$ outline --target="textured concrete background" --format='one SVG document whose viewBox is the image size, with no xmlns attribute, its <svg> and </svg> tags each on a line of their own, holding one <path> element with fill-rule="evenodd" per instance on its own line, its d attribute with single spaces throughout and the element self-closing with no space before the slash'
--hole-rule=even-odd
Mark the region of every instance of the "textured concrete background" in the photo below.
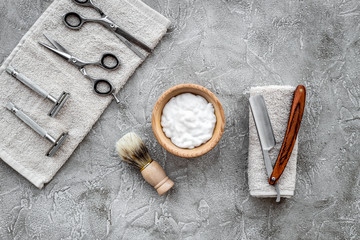
<svg viewBox="0 0 360 240">
<path fill-rule="evenodd" d="M 43 190 L 39 190 L 5 164 L 0 161 L 0 239 L 325 239 L 360 239 L 360 171 L 359 167 L 360 102 L 360 67 L 360 6 L 358 0 L 251 0 L 207 1 L 145 0 L 146 3 L 173 21 L 172 30 L 119 93 L 121 104 L 112 103 L 66 165 Z M 284 200 L 279 204 L 270 199 L 256 199 L 249 196 L 247 181 L 248 123 L 248 91 L 251 86 L 278 84 L 296 85 L 301 83 L 306 85 L 308 93 L 307 104 L 300 133 L 296 194 L 292 199 Z M 166 152 L 156 141 L 151 130 L 151 111 L 157 98 L 170 86 L 186 82 L 201 84 L 216 93 L 223 105 L 227 119 L 225 132 L 221 141 L 210 153 L 195 159 L 181 159 Z M 165 169 L 177 186 L 166 196 L 159 197 L 152 187 L 145 183 L 138 171 L 119 161 L 112 145 L 131 129 L 141 135 L 149 147 L 152 155 Z M 31 26 L 51 2 L 51 0 L 0 0 L 0 61 L 4 60 Z"/>
</svg>

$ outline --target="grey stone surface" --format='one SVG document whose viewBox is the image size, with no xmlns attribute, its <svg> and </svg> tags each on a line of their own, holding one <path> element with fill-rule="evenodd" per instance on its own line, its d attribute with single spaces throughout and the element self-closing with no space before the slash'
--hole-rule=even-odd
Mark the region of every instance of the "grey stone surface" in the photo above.
<svg viewBox="0 0 360 240">
<path fill-rule="evenodd" d="M 172 20 L 172 29 L 119 93 L 121 104 L 112 103 L 74 154 L 51 182 L 42 190 L 37 189 L 4 163 L 0 161 L 0 239 L 325 239 L 360 239 L 360 194 L 359 147 L 360 108 L 359 104 L 360 50 L 360 6 L 358 0 L 253 0 L 205 1 L 145 0 L 146 3 Z M 300 134 L 296 192 L 294 197 L 277 204 L 271 199 L 256 199 L 249 196 L 247 180 L 248 126 L 248 91 L 251 86 L 262 86 L 271 84 L 306 85 L 308 93 L 307 103 Z M 222 103 L 226 114 L 226 128 L 222 140 L 210 153 L 195 159 L 182 159 L 167 153 L 157 142 L 151 130 L 151 111 L 158 97 L 168 88 L 179 83 L 196 83 L 207 87 L 217 95 Z M 146 142 L 154 159 L 160 163 L 175 182 L 175 187 L 167 196 L 159 197 L 152 187 L 145 183 L 138 171 L 119 161 L 113 145 L 122 135 L 132 130 L 138 133 Z M 0 0 L 0 62 L 4 60 L 31 26 L 51 2 L 51 0 Z"/>
</svg>

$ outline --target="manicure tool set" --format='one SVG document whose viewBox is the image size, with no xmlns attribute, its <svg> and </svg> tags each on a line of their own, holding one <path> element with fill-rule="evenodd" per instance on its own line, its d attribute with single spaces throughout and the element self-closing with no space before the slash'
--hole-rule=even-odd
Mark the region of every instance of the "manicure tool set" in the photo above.
<svg viewBox="0 0 360 240">
<path fill-rule="evenodd" d="M 44 34 L 45 38 L 49 41 L 51 45 L 39 42 L 39 44 L 55 53 L 79 69 L 83 76 L 92 82 L 94 93 L 102 97 L 111 96 L 115 99 L 116 103 L 121 103 L 116 94 L 116 89 L 110 81 L 103 78 L 95 78 L 89 75 L 86 70 L 86 66 L 94 66 L 101 67 L 109 71 L 117 70 L 121 66 L 119 58 L 111 53 L 104 53 L 98 61 L 92 62 L 86 62 L 72 55 L 67 49 L 57 42 Z M 94 4 L 92 0 L 73 0 L 71 1 L 80 6 L 93 8 L 99 13 L 101 17 L 97 19 L 86 18 L 75 12 L 69 12 L 64 15 L 62 19 L 65 26 L 71 29 L 78 30 L 82 27 L 84 23 L 92 22 L 101 24 L 114 33 L 121 41 L 128 48 L 141 59 L 144 60 L 147 54 L 151 53 L 152 49 L 146 44 L 136 38 L 113 22 L 101 9 Z M 70 97 L 70 93 L 63 91 L 58 98 L 55 97 L 42 88 L 24 74 L 9 65 L 6 70 L 9 74 L 39 95 L 53 103 L 53 106 L 48 113 L 48 116 L 55 118 Z M 53 145 L 45 155 L 49 157 L 53 156 L 67 138 L 68 133 L 63 133 L 56 139 L 50 135 L 37 123 L 12 103 L 10 102 L 5 106 L 10 111 L 27 125 L 40 135 L 50 141 Z M 141 52 L 146 52 L 146 54 Z"/>
</svg>

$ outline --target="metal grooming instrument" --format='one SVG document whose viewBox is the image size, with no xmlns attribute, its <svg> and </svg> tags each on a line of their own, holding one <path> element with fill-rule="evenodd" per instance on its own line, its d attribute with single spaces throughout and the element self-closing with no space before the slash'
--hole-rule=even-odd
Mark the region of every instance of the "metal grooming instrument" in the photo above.
<svg viewBox="0 0 360 240">
<path fill-rule="evenodd" d="M 12 103 L 10 101 L 6 106 L 6 108 L 16 115 L 16 116 L 36 132 L 41 136 L 45 138 L 53 144 L 49 150 L 47 151 L 46 156 L 51 157 L 52 157 L 64 142 L 66 139 L 68 135 L 68 133 L 63 133 L 56 139 L 47 133 L 47 131 L 45 130 L 40 126 L 33 120 Z"/>
<path fill-rule="evenodd" d="M 70 95 L 70 94 L 64 91 L 61 94 L 58 98 L 56 98 L 41 88 L 35 83 L 24 75 L 15 69 L 11 66 L 8 66 L 6 70 L 8 73 L 21 82 L 29 88 L 38 94 L 46 99 L 50 100 L 54 105 L 47 114 L 51 117 L 55 117 L 66 102 Z"/>
<path fill-rule="evenodd" d="M 142 49 L 150 53 L 153 50 L 143 42 L 137 39 L 129 33 L 127 32 L 110 19 L 100 8 L 95 5 L 92 0 L 73 0 L 73 2 L 80 6 L 93 8 L 95 10 L 100 14 L 101 18 L 95 19 L 86 18 L 75 12 L 70 12 L 66 13 L 63 17 L 63 21 L 66 26 L 71 29 L 78 30 L 81 28 L 84 23 L 89 22 L 93 22 L 98 23 L 115 33 L 116 36 L 131 50 L 139 57 L 143 60 L 146 58 L 135 46 L 136 45 Z M 71 22 L 71 19 L 76 19 L 75 23 Z"/>
<path fill-rule="evenodd" d="M 256 95 L 249 98 L 251 110 L 257 130 L 263 154 L 265 166 L 267 173 L 269 179 L 273 173 L 273 168 L 269 154 L 269 152 L 276 144 L 274 135 L 271 123 L 266 106 L 264 99 L 262 95 Z M 276 202 L 280 202 L 280 190 L 278 184 L 274 184 L 277 195 Z"/>
<path fill-rule="evenodd" d="M 115 93 L 115 88 L 111 82 L 105 79 L 99 78 L 94 78 L 90 76 L 87 72 L 85 68 L 86 66 L 91 65 L 98 66 L 110 71 L 117 69 L 120 65 L 120 61 L 115 55 L 111 53 L 107 53 L 103 54 L 99 60 L 95 62 L 86 62 L 79 59 L 72 55 L 72 54 L 56 41 L 52 39 L 44 34 L 45 38 L 50 42 L 52 46 L 39 42 L 39 44 L 57 54 L 79 69 L 83 76 L 90 80 L 93 85 L 93 90 L 97 95 L 102 96 L 107 96 L 112 95 L 116 102 L 116 103 L 120 103 L 120 101 L 117 97 Z M 111 60 L 112 63 L 110 63 L 106 60 Z"/>
</svg>

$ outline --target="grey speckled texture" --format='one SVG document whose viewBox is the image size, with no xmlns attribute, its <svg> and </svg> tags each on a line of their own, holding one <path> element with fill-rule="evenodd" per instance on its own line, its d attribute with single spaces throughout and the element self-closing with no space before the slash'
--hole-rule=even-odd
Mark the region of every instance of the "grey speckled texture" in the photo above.
<svg viewBox="0 0 360 240">
<path fill-rule="evenodd" d="M 358 0 L 282 0 L 195 1 L 145 0 L 149 5 L 173 21 L 173 28 L 120 92 L 121 104 L 112 103 L 70 159 L 50 183 L 42 190 L 38 190 L 4 163 L 0 162 L 0 239 L 325 239 L 360 239 L 360 148 L 359 144 L 360 124 L 360 67 L 360 6 Z M 276 204 L 273 199 L 257 199 L 249 196 L 247 177 L 248 131 L 248 91 L 250 87 L 279 84 L 296 85 L 300 83 L 306 84 L 308 96 L 303 123 L 300 131 L 296 189 L 294 197 Z M 165 152 L 154 138 L 151 128 L 151 113 L 153 105 L 162 92 L 174 85 L 187 82 L 201 84 L 214 92 L 223 104 L 227 121 L 223 138 L 211 152 L 202 157 L 194 159 L 182 159 Z M 113 147 L 119 137 L 132 130 L 141 135 L 149 147 L 152 155 L 164 168 L 176 184 L 168 196 L 159 197 L 152 187 L 145 183 L 137 171 L 124 163 L 120 163 Z M 5 58 L 50 2 L 39 0 L 1 0 L 0 5 L 0 62 Z"/>
</svg>

